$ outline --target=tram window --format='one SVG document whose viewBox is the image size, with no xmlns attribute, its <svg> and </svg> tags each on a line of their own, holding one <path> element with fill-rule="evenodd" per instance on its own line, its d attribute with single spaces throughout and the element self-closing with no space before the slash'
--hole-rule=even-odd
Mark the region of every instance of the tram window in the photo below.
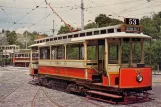
<svg viewBox="0 0 161 107">
<path fill-rule="evenodd" d="M 54 40 L 57 40 L 57 38 L 54 38 Z"/>
<path fill-rule="evenodd" d="M 62 38 L 63 37 L 58 37 L 58 40 L 61 40 Z"/>
<path fill-rule="evenodd" d="M 42 43 L 42 40 L 39 42 Z"/>
<path fill-rule="evenodd" d="M 53 38 L 50 38 L 50 41 L 53 41 Z"/>
<path fill-rule="evenodd" d="M 133 63 L 140 63 L 141 61 L 141 44 L 139 43 L 133 43 L 132 46 L 132 55 Z"/>
<path fill-rule="evenodd" d="M 108 29 L 108 33 L 114 33 L 114 29 Z"/>
<path fill-rule="evenodd" d="M 80 33 L 80 37 L 84 37 L 85 35 L 85 33 Z"/>
<path fill-rule="evenodd" d="M 94 35 L 99 35 L 99 31 L 94 31 Z"/>
<path fill-rule="evenodd" d="M 121 32 L 121 29 L 117 29 L 117 32 Z"/>
<path fill-rule="evenodd" d="M 90 60 L 96 60 L 96 46 L 88 46 L 87 49 L 87 59 Z"/>
<path fill-rule="evenodd" d="M 35 53 L 32 53 L 32 58 L 35 58 Z"/>
<path fill-rule="evenodd" d="M 58 50 L 57 55 L 57 59 L 64 59 L 65 57 L 65 53 L 64 55 L 65 49 L 63 45 L 62 46 L 58 46 L 57 52 Z"/>
<path fill-rule="evenodd" d="M 123 42 L 122 45 L 122 61 L 121 59 L 122 63 L 129 63 L 130 61 L 130 46 L 128 42 Z"/>
<path fill-rule="evenodd" d="M 67 59 L 78 60 L 83 60 L 84 58 L 84 49 L 83 45 L 79 45 L 73 44 L 75 45 L 67 45 L 67 54 L 66 52 L 67 56 Z"/>
<path fill-rule="evenodd" d="M 46 39 L 46 42 L 50 41 L 48 40 L 50 39 Z"/>
<path fill-rule="evenodd" d="M 68 35 L 68 38 L 72 38 L 72 35 Z"/>
<path fill-rule="evenodd" d="M 39 41 L 36 42 L 39 43 Z"/>
<path fill-rule="evenodd" d="M 92 32 L 86 32 L 88 33 L 85 35 L 90 36 L 92 35 Z"/>
<path fill-rule="evenodd" d="M 101 30 L 101 34 L 106 34 L 106 30 Z"/>
<path fill-rule="evenodd" d="M 51 54 L 52 52 L 52 59 L 57 59 L 57 47 L 52 47 Z"/>
<path fill-rule="evenodd" d="M 74 34 L 74 38 L 78 37 L 78 34 Z"/>
<path fill-rule="evenodd" d="M 35 57 L 38 58 L 38 53 L 36 53 Z"/>
<path fill-rule="evenodd" d="M 118 64 L 118 45 L 114 44 L 110 44 L 112 45 L 109 45 L 109 64 Z"/>
<path fill-rule="evenodd" d="M 67 39 L 67 36 L 63 36 L 63 39 Z"/>
<path fill-rule="evenodd" d="M 50 48 L 48 47 L 43 47 L 45 48 L 40 48 L 40 59 L 50 59 Z"/>
</svg>

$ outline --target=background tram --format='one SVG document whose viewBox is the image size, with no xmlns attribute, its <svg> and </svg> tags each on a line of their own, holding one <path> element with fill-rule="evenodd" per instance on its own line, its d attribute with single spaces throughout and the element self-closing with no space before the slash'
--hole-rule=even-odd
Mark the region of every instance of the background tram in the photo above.
<svg viewBox="0 0 161 107">
<path fill-rule="evenodd" d="M 31 50 L 29 49 L 18 49 L 20 50 L 15 50 L 13 60 L 13 65 L 16 67 L 29 67 L 30 60 L 31 54 Z M 32 59 L 34 62 L 38 60 L 38 52 L 32 52 Z"/>
<path fill-rule="evenodd" d="M 144 44 L 146 40 L 151 39 L 151 37 L 147 35 L 141 34 L 141 26 L 137 24 L 139 20 L 135 19 L 127 19 L 123 25 L 112 26 L 108 27 L 87 30 L 50 37 L 40 39 L 36 40 L 36 44 L 30 46 L 32 50 L 34 49 L 39 50 L 39 55 L 38 64 L 34 64 L 31 59 L 30 74 L 32 76 L 38 75 L 38 79 L 41 84 L 51 87 L 58 84 L 61 85 L 61 81 L 66 83 L 62 83 L 65 89 L 69 91 L 76 92 L 85 92 L 91 99 L 95 96 L 100 96 L 98 100 L 102 100 L 108 102 L 123 102 L 123 103 L 127 101 L 132 102 L 138 98 L 140 102 L 141 101 L 147 101 L 151 99 L 149 99 L 147 91 L 152 89 L 152 68 L 144 64 Z M 126 22 L 133 20 L 131 21 L 133 22 L 127 23 Z"/>
</svg>

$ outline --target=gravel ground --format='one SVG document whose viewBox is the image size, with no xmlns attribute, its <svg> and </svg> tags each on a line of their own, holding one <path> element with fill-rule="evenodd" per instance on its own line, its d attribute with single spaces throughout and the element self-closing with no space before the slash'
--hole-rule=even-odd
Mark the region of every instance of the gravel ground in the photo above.
<svg viewBox="0 0 161 107">
<path fill-rule="evenodd" d="M 118 107 L 118 105 L 113 105 L 106 103 L 96 101 L 87 99 L 87 98 L 72 94 L 70 94 L 63 92 L 43 87 L 36 86 L 28 83 L 32 78 L 28 75 L 28 68 L 16 67 L 16 68 L 9 66 L 11 67 L 0 67 L 0 107 Z M 121 105 L 121 107 L 161 107 L 161 75 L 153 75 L 153 89 L 151 93 L 155 95 L 151 96 L 155 98 L 155 100 L 148 102 L 135 104 L 127 105 Z"/>
</svg>

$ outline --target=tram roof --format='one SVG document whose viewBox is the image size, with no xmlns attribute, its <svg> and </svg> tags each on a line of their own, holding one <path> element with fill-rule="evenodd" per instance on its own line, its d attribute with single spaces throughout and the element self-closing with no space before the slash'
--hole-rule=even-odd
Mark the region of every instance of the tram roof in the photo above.
<svg viewBox="0 0 161 107">
<path fill-rule="evenodd" d="M 153 38 L 149 36 L 141 33 L 141 34 L 132 33 L 118 32 L 119 33 L 114 33 L 106 34 L 98 35 L 88 36 L 75 38 L 60 40 L 46 42 L 34 44 L 29 47 L 41 47 L 51 45 L 65 44 L 68 43 L 75 43 L 82 42 L 86 40 L 93 40 L 97 39 L 112 38 L 140 38 L 149 39 Z"/>
<path fill-rule="evenodd" d="M 76 41 L 87 40 L 99 39 L 106 38 L 140 38 L 149 39 L 153 38 L 149 36 L 142 33 L 141 34 L 133 33 L 118 32 L 117 33 L 113 33 L 98 35 L 88 36 L 76 38 L 72 38 L 72 41 Z"/>
</svg>

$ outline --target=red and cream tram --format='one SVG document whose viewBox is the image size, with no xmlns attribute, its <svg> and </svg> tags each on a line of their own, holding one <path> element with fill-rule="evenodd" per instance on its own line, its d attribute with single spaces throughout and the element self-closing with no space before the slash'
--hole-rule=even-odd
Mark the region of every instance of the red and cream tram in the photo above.
<svg viewBox="0 0 161 107">
<path fill-rule="evenodd" d="M 13 59 L 13 63 L 15 67 L 29 67 L 30 60 L 31 54 L 32 54 L 32 58 L 33 62 L 37 61 L 38 59 L 38 53 L 34 51 L 34 52 L 31 53 L 31 50 L 29 49 L 18 49 L 20 50 L 15 50 Z"/>
<path fill-rule="evenodd" d="M 36 44 L 30 46 L 32 50 L 39 50 L 39 57 L 37 65 L 33 62 L 31 57 L 30 76 L 38 76 L 39 83 L 50 87 L 54 87 L 54 85 L 61 86 L 65 89 L 71 92 L 86 93 L 87 97 L 94 99 L 111 103 L 122 103 L 124 104 L 138 102 L 142 102 L 151 100 L 148 96 L 148 90 L 152 90 L 152 68 L 144 64 L 144 45 L 145 41 L 151 39 L 151 37 L 147 35 L 142 34 L 141 31 L 142 27 L 138 23 L 138 19 L 125 19 L 125 23 L 123 25 L 119 25 L 100 28 L 92 29 L 71 33 L 59 35 L 58 36 L 48 37 L 36 40 Z M 131 20 L 133 22 L 126 23 Z"/>
</svg>

